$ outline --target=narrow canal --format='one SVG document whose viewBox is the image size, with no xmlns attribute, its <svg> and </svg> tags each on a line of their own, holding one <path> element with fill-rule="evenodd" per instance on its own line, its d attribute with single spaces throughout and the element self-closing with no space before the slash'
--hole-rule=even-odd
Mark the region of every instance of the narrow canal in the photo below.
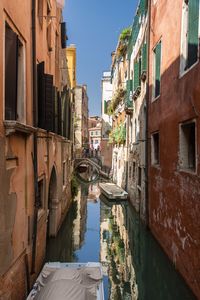
<svg viewBox="0 0 200 300">
<path fill-rule="evenodd" d="M 103 199 L 99 199 L 99 192 L 98 183 L 87 185 L 82 183 L 79 187 L 79 191 L 56 238 L 48 239 L 46 261 L 77 262 L 100 261 L 103 266 L 104 280 L 105 300 L 109 299 L 116 300 L 133 300 L 137 299 L 144 300 L 190 300 L 195 299 L 158 244 L 149 232 L 140 221 L 138 216 L 128 203 L 114 204 L 111 205 Z"/>
</svg>

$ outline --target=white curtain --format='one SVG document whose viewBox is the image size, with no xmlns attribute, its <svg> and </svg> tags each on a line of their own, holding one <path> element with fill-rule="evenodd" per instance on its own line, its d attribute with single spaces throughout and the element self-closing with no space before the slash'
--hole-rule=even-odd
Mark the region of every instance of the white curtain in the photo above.
<svg viewBox="0 0 200 300">
<path fill-rule="evenodd" d="M 64 8 L 65 2 L 65 0 L 56 0 L 57 4 L 58 7 L 63 8 Z"/>
</svg>

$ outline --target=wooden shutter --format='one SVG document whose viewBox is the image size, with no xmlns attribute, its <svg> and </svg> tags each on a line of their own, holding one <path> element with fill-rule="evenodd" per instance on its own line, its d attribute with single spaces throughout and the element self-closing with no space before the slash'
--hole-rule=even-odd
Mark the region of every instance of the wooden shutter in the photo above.
<svg viewBox="0 0 200 300">
<path fill-rule="evenodd" d="M 53 88 L 53 76 L 48 74 L 44 74 L 44 62 L 43 62 L 39 64 L 38 65 L 37 69 L 38 75 L 38 127 L 49 131 L 53 131 L 54 127 L 54 115 L 55 107 L 54 109 L 55 102 L 54 95 L 55 91 Z"/>
<path fill-rule="evenodd" d="M 53 75 L 47 74 L 45 74 L 45 129 L 49 131 L 53 131 L 53 114 L 54 110 L 53 101 Z"/>
<path fill-rule="evenodd" d="M 54 103 L 54 132 L 57 133 L 58 133 L 58 93 L 57 88 L 55 88 Z"/>
<path fill-rule="evenodd" d="M 104 114 L 107 114 L 107 102 L 108 101 L 104 100 Z"/>
<path fill-rule="evenodd" d="M 147 69 L 147 45 L 145 42 L 142 47 L 142 72 L 146 71 Z"/>
<path fill-rule="evenodd" d="M 72 117 L 72 113 L 71 104 L 69 101 L 69 105 L 68 108 L 69 106 L 68 111 L 68 139 L 71 140 L 71 131 Z"/>
<path fill-rule="evenodd" d="M 140 86 L 139 73 L 139 63 L 140 62 L 136 61 L 134 63 L 134 91 Z"/>
<path fill-rule="evenodd" d="M 188 68 L 194 64 L 198 59 L 198 45 L 199 25 L 199 0 L 189 0 L 189 13 L 188 32 L 188 62 L 187 66 Z"/>
<path fill-rule="evenodd" d="M 57 94 L 57 105 L 58 119 L 57 117 L 58 123 L 58 132 L 57 132 L 60 136 L 61 134 L 61 130 L 62 132 L 61 127 L 62 117 L 61 112 L 62 114 L 61 109 L 61 98 L 59 92 Z"/>
<path fill-rule="evenodd" d="M 16 120 L 17 118 L 17 85 L 18 77 L 17 79 L 18 67 L 18 51 L 19 43 L 17 34 L 9 27 L 7 23 L 6 22 L 5 39 L 5 119 L 8 120 Z"/>
<path fill-rule="evenodd" d="M 67 39 L 66 28 L 66 24 L 67 23 L 63 22 L 61 24 L 61 45 L 64 50 L 67 46 L 66 43 Z"/>
<path fill-rule="evenodd" d="M 52 97 L 53 105 L 53 130 L 52 130 L 55 134 L 56 132 L 56 121 L 55 123 L 56 117 L 56 107 L 55 105 L 56 101 L 56 97 L 57 93 L 56 88 L 57 87 L 53 86 L 53 99 Z"/>
<path fill-rule="evenodd" d="M 38 89 L 38 127 L 44 129 L 45 127 L 45 83 L 44 66 L 44 62 L 42 62 L 37 65 L 37 73 L 38 79 L 37 83 Z"/>
<path fill-rule="evenodd" d="M 160 41 L 156 47 L 155 52 L 155 98 L 160 95 L 160 76 L 161 60 L 161 43 Z"/>
</svg>

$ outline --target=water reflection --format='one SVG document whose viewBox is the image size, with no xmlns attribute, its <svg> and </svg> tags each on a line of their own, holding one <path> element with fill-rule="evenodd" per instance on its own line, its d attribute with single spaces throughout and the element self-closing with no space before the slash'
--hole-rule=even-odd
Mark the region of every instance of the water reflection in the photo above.
<svg viewBox="0 0 200 300">
<path fill-rule="evenodd" d="M 94 166 L 84 163 L 78 167 L 76 171 L 76 175 L 80 182 L 84 184 L 85 183 L 89 183 L 94 182 L 99 178 L 99 174 L 98 170 Z"/>
<path fill-rule="evenodd" d="M 47 261 L 79 261 L 83 262 L 92 261 L 101 261 L 103 266 L 103 270 L 105 277 L 104 283 L 105 293 L 105 299 L 125 299 L 160 300 L 195 299 L 191 292 L 184 283 L 182 279 L 175 271 L 168 259 L 150 233 L 141 223 L 138 216 L 132 208 L 126 203 L 118 205 L 99 200 L 99 193 L 98 184 L 94 184 L 89 186 L 81 185 L 77 196 L 56 239 L 49 239 L 47 250 Z"/>
</svg>

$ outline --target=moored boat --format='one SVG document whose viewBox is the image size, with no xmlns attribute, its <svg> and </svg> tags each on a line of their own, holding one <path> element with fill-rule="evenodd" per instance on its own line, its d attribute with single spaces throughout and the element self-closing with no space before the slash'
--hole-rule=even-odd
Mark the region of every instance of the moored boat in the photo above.
<svg viewBox="0 0 200 300">
<path fill-rule="evenodd" d="M 123 200 L 127 200 L 129 194 L 120 187 L 113 183 L 108 182 L 106 183 L 100 183 L 99 186 L 102 193 L 104 195 L 109 199 L 112 200 L 118 200 L 116 199 Z"/>
<path fill-rule="evenodd" d="M 50 263 L 46 263 L 43 268 L 36 281 L 27 299 L 28 300 L 104 300 L 103 279 L 103 275 L 102 270 L 101 263 L 96 262 L 80 263 L 67 263 L 54 262 Z"/>
</svg>

